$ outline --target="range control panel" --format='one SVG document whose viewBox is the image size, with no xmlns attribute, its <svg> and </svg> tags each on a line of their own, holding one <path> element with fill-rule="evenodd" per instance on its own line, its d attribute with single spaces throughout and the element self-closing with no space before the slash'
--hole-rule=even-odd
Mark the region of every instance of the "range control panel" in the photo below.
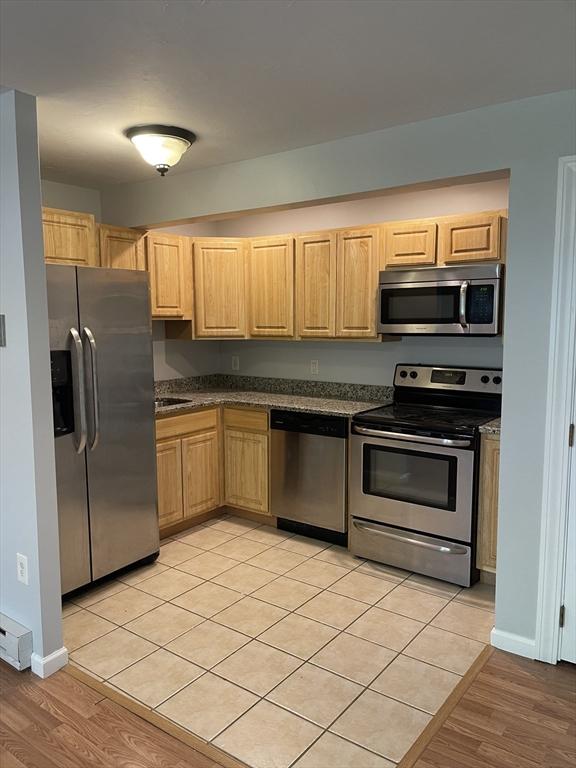
<svg viewBox="0 0 576 768">
<path fill-rule="evenodd" d="M 394 385 L 398 387 L 408 387 L 471 392 L 484 392 L 496 394 L 501 394 L 502 388 L 502 369 L 462 368 L 453 368 L 441 366 L 434 366 L 398 364 L 395 372 Z"/>
</svg>

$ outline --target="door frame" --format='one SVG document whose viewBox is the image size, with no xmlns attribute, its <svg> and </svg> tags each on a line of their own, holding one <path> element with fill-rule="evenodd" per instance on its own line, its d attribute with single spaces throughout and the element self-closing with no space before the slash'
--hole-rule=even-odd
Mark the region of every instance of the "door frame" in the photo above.
<svg viewBox="0 0 576 768">
<path fill-rule="evenodd" d="M 570 453 L 568 442 L 568 427 L 571 419 L 576 372 L 576 260 L 574 256 L 576 245 L 576 155 L 559 158 L 555 239 L 553 263 L 553 282 L 550 331 L 542 509 L 542 521 L 541 525 L 535 658 L 554 664 L 559 660 L 560 628 L 559 616 L 563 592 L 566 555 L 566 543 L 569 503 Z"/>
</svg>

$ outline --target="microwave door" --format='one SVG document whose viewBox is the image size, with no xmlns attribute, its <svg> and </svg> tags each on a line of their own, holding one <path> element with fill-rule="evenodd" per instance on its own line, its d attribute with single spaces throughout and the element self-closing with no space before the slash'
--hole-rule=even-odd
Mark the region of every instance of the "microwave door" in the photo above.
<svg viewBox="0 0 576 768">
<path fill-rule="evenodd" d="M 467 281 L 453 281 L 380 284 L 379 321 L 379 332 L 387 334 L 413 335 L 436 334 L 457 335 L 470 333 L 470 327 L 466 317 L 467 289 L 469 285 Z"/>
</svg>

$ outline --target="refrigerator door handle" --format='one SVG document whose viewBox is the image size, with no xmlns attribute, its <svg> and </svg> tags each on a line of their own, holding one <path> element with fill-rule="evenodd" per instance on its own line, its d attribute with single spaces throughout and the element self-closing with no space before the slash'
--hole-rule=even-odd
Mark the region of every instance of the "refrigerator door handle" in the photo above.
<svg viewBox="0 0 576 768">
<path fill-rule="evenodd" d="M 83 347 L 80 335 L 76 328 L 71 327 L 69 332 L 72 340 L 74 354 L 72 356 L 73 394 L 74 426 L 75 426 L 74 437 L 74 445 L 76 453 L 80 454 L 85 449 L 87 436 L 84 369 Z"/>
<path fill-rule="evenodd" d="M 97 345 L 93 334 L 89 327 L 84 327 L 83 331 L 89 343 L 91 366 L 91 390 L 93 429 L 93 434 L 88 446 L 91 452 L 97 447 L 100 435 L 99 404 L 98 379 L 97 356 Z"/>
</svg>

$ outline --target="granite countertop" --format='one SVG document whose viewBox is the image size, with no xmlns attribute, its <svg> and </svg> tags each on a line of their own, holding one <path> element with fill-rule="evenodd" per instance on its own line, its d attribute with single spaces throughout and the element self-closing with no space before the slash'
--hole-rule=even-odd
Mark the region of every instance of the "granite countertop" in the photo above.
<svg viewBox="0 0 576 768">
<path fill-rule="evenodd" d="M 174 415 L 194 409 L 211 405 L 227 405 L 245 407 L 272 408 L 311 413 L 351 417 L 362 411 L 378 407 L 392 401 L 370 402 L 275 393 L 254 391 L 222 390 L 195 390 L 187 392 L 167 393 L 165 396 L 175 396 L 179 398 L 186 399 L 186 403 L 169 406 L 156 407 L 156 416 Z"/>
<path fill-rule="evenodd" d="M 480 433 L 487 434 L 500 435 L 501 427 L 501 419 L 499 418 L 491 421 L 483 425 L 479 428 Z"/>
</svg>

